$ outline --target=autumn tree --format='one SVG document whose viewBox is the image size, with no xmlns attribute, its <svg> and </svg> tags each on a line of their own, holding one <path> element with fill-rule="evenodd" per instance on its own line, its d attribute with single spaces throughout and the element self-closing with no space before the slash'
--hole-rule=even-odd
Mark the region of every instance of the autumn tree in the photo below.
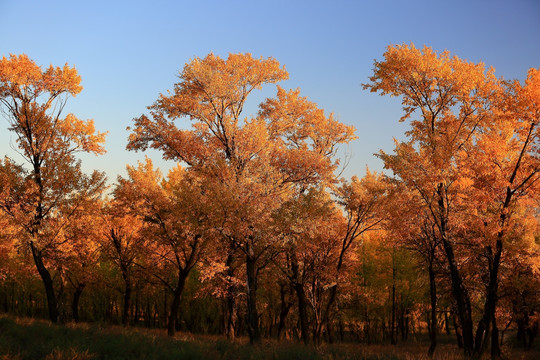
<svg viewBox="0 0 540 360">
<path fill-rule="evenodd" d="M 367 169 L 365 176 L 360 179 L 354 176 L 349 182 L 345 182 L 336 190 L 337 201 L 345 215 L 345 224 L 344 229 L 339 238 L 339 248 L 337 260 L 335 267 L 335 281 L 330 287 L 330 294 L 323 317 L 323 321 L 327 322 L 331 310 L 336 297 L 341 273 L 345 266 L 345 260 L 354 250 L 357 245 L 356 241 L 361 235 L 370 230 L 375 230 L 379 226 L 386 216 L 383 212 L 385 203 L 387 198 L 387 187 L 382 176 Z"/>
<path fill-rule="evenodd" d="M 274 226 L 282 244 L 273 262 L 286 279 L 296 296 L 301 336 L 303 342 L 308 345 L 312 333 L 316 333 L 322 324 L 321 309 L 319 300 L 320 290 L 312 288 L 326 285 L 326 272 L 330 270 L 330 262 L 334 260 L 331 255 L 335 252 L 335 245 L 336 233 L 331 231 L 330 239 L 325 229 L 331 228 L 335 229 L 341 222 L 329 194 L 322 190 L 313 188 L 308 191 L 300 192 L 286 201 L 274 215 Z M 315 332 L 310 331 L 310 321 L 308 317 L 308 311 L 311 304 L 313 311 L 315 323 Z M 282 299 L 282 317 L 286 316 L 288 310 L 284 299 Z M 285 296 L 286 287 L 282 285 L 282 297 Z M 285 320 L 280 316 L 280 324 Z M 310 300 L 308 293 L 312 295 Z"/>
<path fill-rule="evenodd" d="M 208 211 L 205 207 L 204 199 L 201 195 L 202 190 L 196 179 L 190 177 L 180 166 L 171 170 L 167 178 L 163 178 L 158 170 L 154 170 L 151 160 L 147 158 L 145 163 L 139 163 L 137 167 L 128 167 L 128 179 L 120 177 L 115 192 L 116 199 L 121 201 L 128 210 L 144 223 L 141 233 L 147 240 L 147 268 L 154 277 L 171 292 L 173 297 L 169 312 L 168 329 L 169 336 L 173 336 L 176 328 L 181 298 L 188 276 L 199 260 L 204 243 L 208 237 L 207 222 Z"/>
<path fill-rule="evenodd" d="M 226 60 L 211 54 L 203 59 L 197 58 L 186 64 L 172 92 L 161 96 L 150 108 L 150 114 L 137 118 L 129 140 L 128 149 L 141 150 L 151 147 L 162 151 L 165 158 L 186 163 L 188 172 L 194 172 L 213 185 L 208 191 L 212 194 L 215 205 L 223 215 L 221 224 L 217 226 L 223 240 L 242 253 L 245 261 L 247 280 L 248 331 L 252 342 L 260 339 L 257 305 L 257 281 L 259 273 L 268 262 L 265 258 L 274 241 L 265 230 L 271 216 L 294 186 L 302 186 L 332 180 L 338 163 L 333 157 L 338 144 L 347 142 L 354 138 L 353 129 L 340 123 L 303 97 L 299 97 L 299 91 L 287 91 L 279 87 L 277 97 L 263 102 L 258 117 L 242 118 L 242 111 L 249 93 L 265 84 L 275 83 L 289 76 L 275 59 L 255 59 L 249 54 L 230 54 Z M 184 117 L 192 121 L 192 129 L 183 129 L 173 122 Z"/>
<path fill-rule="evenodd" d="M 112 262 L 119 271 L 121 276 L 121 285 L 114 288 L 122 294 L 123 300 L 122 324 L 126 325 L 130 324 L 132 301 L 132 296 L 135 288 L 138 275 L 142 273 L 143 260 L 147 254 L 146 240 L 142 233 L 143 224 L 142 219 L 131 213 L 124 202 L 113 199 L 104 205 L 103 214 L 103 221 L 102 232 L 100 241 L 101 251 L 105 258 Z"/>
<path fill-rule="evenodd" d="M 435 235 L 441 243 L 447 259 L 463 337 L 464 350 L 467 355 L 481 355 L 489 336 L 490 325 L 492 330 L 492 357 L 499 357 L 497 327 L 494 316 L 497 302 L 498 272 L 508 227 L 512 218 L 512 210 L 519 198 L 532 193 L 539 169 L 537 163 L 538 81 L 537 70 L 531 70 L 524 87 L 517 83 L 505 83 L 495 78 L 492 70 L 486 71 L 484 65 L 466 62 L 445 52 L 438 54 L 426 47 L 421 51 L 412 45 L 389 46 L 384 61 L 375 62 L 374 75 L 365 87 L 372 91 L 401 97 L 405 114 L 402 121 L 417 113 L 420 119 L 411 121 L 408 142 L 397 143 L 394 154 L 380 153 L 380 157 L 402 183 L 421 197 L 431 223 L 435 225 Z M 459 266 L 461 259 L 477 255 L 487 260 L 483 271 L 489 279 L 485 286 L 483 315 L 474 334 L 471 295 L 464 281 L 464 269 Z M 470 251 L 479 247 L 484 250 L 474 255 Z M 459 243 L 475 244 L 463 247 Z"/>
<path fill-rule="evenodd" d="M 59 271 L 62 271 L 67 283 L 65 287 L 72 291 L 71 296 L 71 317 L 76 322 L 80 322 L 80 315 L 79 306 L 82 294 L 86 288 L 99 282 L 97 272 L 97 268 L 100 261 L 100 237 L 102 236 L 103 224 L 101 213 L 101 201 L 93 201 L 86 203 L 74 212 L 70 224 L 64 230 L 64 241 L 60 248 L 59 257 L 57 261 L 60 265 Z"/>
<path fill-rule="evenodd" d="M 481 233 L 481 243 L 483 247 L 482 258 L 486 260 L 487 275 L 486 292 L 483 314 L 478 326 L 475 337 L 475 352 L 481 354 L 485 344 L 489 342 L 491 333 L 492 357 L 500 357 L 501 353 L 499 348 L 498 331 L 495 314 L 498 300 L 498 286 L 500 279 L 500 266 L 514 228 L 522 219 L 518 212 L 524 201 L 538 198 L 538 181 L 540 177 L 540 69 L 530 69 L 523 85 L 519 81 L 505 82 L 493 104 L 493 114 L 489 121 L 480 124 L 480 131 L 473 146 L 467 147 L 469 156 L 466 160 L 467 175 L 472 181 L 473 195 L 471 201 L 474 208 L 473 224 Z"/>
<path fill-rule="evenodd" d="M 302 317 L 306 317 L 302 310 L 302 300 L 309 304 L 313 315 L 312 337 L 315 342 L 320 342 L 324 329 L 332 342 L 332 319 L 336 313 L 335 304 L 340 294 L 339 290 L 346 289 L 350 283 L 353 258 L 359 245 L 358 238 L 368 231 L 377 229 L 384 218 L 383 211 L 386 198 L 386 186 L 381 176 L 368 170 L 362 179 L 354 177 L 349 181 L 344 181 L 333 190 L 334 201 L 331 201 L 330 194 L 320 190 L 298 194 L 297 208 L 292 211 L 288 226 L 283 230 L 283 234 L 288 236 L 289 274 L 297 294 L 301 327 Z M 307 335 L 303 336 L 304 343 L 308 341 Z"/>
<path fill-rule="evenodd" d="M 29 248 L 46 291 L 50 319 L 55 323 L 58 319 L 57 299 L 53 282 L 54 265 L 50 261 L 63 241 L 62 230 L 69 224 L 72 214 L 88 199 L 99 197 L 104 188 L 104 175 L 96 171 L 89 175 L 82 173 L 80 161 L 74 156 L 79 152 L 99 154 L 104 152 L 103 143 L 106 135 L 95 131 L 92 120 L 80 120 L 72 114 L 62 117 L 63 109 L 69 96 L 76 96 L 82 89 L 77 71 L 67 65 L 43 69 L 25 55 L 12 55 L 8 58 L 3 57 L 0 62 L 0 102 L 10 129 L 15 135 L 18 151 L 27 166 L 17 164 L 7 157 L 2 163 L 0 169 L 2 199 L 0 205 L 3 213 L 12 218 L 19 227 L 25 231 L 26 235 L 23 241 Z"/>
<path fill-rule="evenodd" d="M 456 165 L 457 159 L 477 128 L 487 118 L 487 98 L 493 90 L 493 76 L 490 72 L 486 75 L 483 64 L 472 64 L 455 57 L 451 58 L 448 52 L 438 54 L 426 46 L 423 50 L 417 49 L 412 45 L 389 46 L 384 56 L 385 60 L 375 62 L 374 74 L 365 88 L 383 95 L 401 96 L 405 115 L 401 118 L 402 122 L 417 113 L 420 119 L 411 121 L 411 130 L 407 132 L 410 141 L 396 144 L 395 154 L 387 154 L 381 151 L 380 157 L 385 161 L 385 167 L 392 170 L 406 186 L 415 191 L 421 196 L 428 212 L 437 228 L 437 235 L 443 244 L 449 265 L 454 295 L 463 332 L 464 348 L 466 354 L 473 354 L 474 345 L 471 302 L 469 292 L 465 287 L 456 257 L 455 239 L 451 237 L 453 214 L 459 194 L 460 186 L 460 172 Z"/>
<path fill-rule="evenodd" d="M 384 227 L 391 235 L 393 242 L 400 247 L 414 252 L 418 257 L 423 267 L 427 271 L 429 279 L 430 317 L 428 325 L 430 340 L 430 346 L 428 350 L 428 356 L 433 357 L 437 343 L 438 322 L 437 317 L 437 276 L 441 261 L 440 241 L 436 229 L 436 224 L 432 222 L 432 218 L 423 205 L 423 201 L 416 191 L 412 191 L 399 182 L 388 179 L 391 196 L 384 211 L 388 217 Z"/>
</svg>

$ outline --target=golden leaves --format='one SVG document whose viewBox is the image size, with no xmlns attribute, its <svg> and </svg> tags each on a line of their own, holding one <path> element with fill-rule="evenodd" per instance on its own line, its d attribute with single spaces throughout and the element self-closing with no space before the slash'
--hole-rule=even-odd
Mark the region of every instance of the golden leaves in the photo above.
<svg viewBox="0 0 540 360">
<path fill-rule="evenodd" d="M 9 58 L 3 57 L 0 61 L 0 88 L 1 92 L 9 92 L 18 96 L 26 95 L 36 97 L 44 93 L 48 93 L 55 96 L 61 93 L 66 92 L 74 96 L 82 90 L 82 86 L 80 86 L 81 79 L 75 68 L 71 68 L 66 64 L 63 68 L 50 66 L 44 71 L 33 61 L 25 54 L 17 55 L 11 54 Z"/>
<path fill-rule="evenodd" d="M 328 181 L 338 162 L 331 160 L 338 144 L 348 142 L 355 138 L 353 127 L 342 124 L 334 119 L 333 115 L 326 116 L 323 110 L 299 95 L 299 90 L 286 91 L 278 86 L 277 99 L 269 99 L 261 105 L 261 110 L 257 119 L 240 119 L 241 113 L 247 97 L 253 89 L 257 89 L 264 84 L 286 79 L 288 75 L 275 59 L 255 59 L 249 54 L 232 54 L 225 60 L 210 53 L 205 59 L 195 58 L 185 66 L 172 94 L 160 96 L 156 103 L 150 107 L 150 117 L 144 115 L 136 119 L 129 141 L 128 149 L 143 150 L 150 146 L 163 151 L 165 157 L 185 162 L 194 170 L 224 178 L 231 176 L 251 178 L 251 183 L 260 186 L 275 186 L 277 179 L 288 182 L 307 181 Z M 173 124 L 173 119 L 184 116 L 192 121 L 192 130 L 181 130 Z"/>
<path fill-rule="evenodd" d="M 27 56 L 23 55 L 10 55 L 9 59 L 4 56 L 0 61 L 0 102 L 5 106 L 11 126 L 10 130 L 15 131 L 18 135 L 18 143 L 26 158 L 31 161 L 38 153 L 40 157 L 47 153 L 53 152 L 58 156 L 62 154 L 69 154 L 75 151 L 82 151 L 100 154 L 105 152 L 103 145 L 106 133 L 96 132 L 92 120 L 83 121 L 78 119 L 72 114 L 67 115 L 63 120 L 60 116 L 65 102 L 59 95 L 66 94 L 74 96 L 83 89 L 80 85 L 81 79 L 75 68 L 65 65 L 61 68 L 50 65 L 45 71 Z"/>
<path fill-rule="evenodd" d="M 98 132 L 96 133 L 93 120 L 81 120 L 72 114 L 68 114 L 64 119 L 60 120 L 57 126 L 61 137 L 71 140 L 75 144 L 76 148 L 85 152 L 91 152 L 97 154 L 102 154 L 106 152 L 102 145 L 105 141 L 105 137 L 107 133 Z"/>
<path fill-rule="evenodd" d="M 499 87 L 491 68 L 487 72 L 483 63 L 474 64 L 450 55 L 448 51 L 437 53 L 427 46 L 420 50 L 412 44 L 389 46 L 384 56 L 385 61 L 375 61 L 374 75 L 370 79 L 370 83 L 363 85 L 365 89 L 385 95 L 401 96 L 404 114 L 399 121 L 404 121 L 417 111 L 420 116 L 420 121 L 413 121 L 411 130 L 408 134 L 415 140 L 431 144 L 440 137 L 450 139 L 441 141 L 459 142 L 464 140 L 471 130 L 482 120 L 489 98 Z"/>
</svg>

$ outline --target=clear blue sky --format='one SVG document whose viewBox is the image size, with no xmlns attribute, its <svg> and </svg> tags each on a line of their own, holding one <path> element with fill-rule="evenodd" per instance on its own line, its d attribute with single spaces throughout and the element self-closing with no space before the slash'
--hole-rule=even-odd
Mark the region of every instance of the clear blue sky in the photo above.
<svg viewBox="0 0 540 360">
<path fill-rule="evenodd" d="M 94 118 L 97 129 L 109 132 L 106 146 L 108 153 L 101 157 L 83 156 L 84 168 L 105 170 L 112 182 L 118 174 L 125 174 L 125 165 L 144 159 L 144 154 L 126 151 L 127 127 L 155 101 L 158 94 L 172 88 L 183 65 L 195 56 L 203 57 L 210 52 L 226 57 L 229 52 L 251 52 L 254 56 L 275 57 L 290 72 L 290 80 L 281 84 L 286 88 L 301 88 L 303 94 L 329 112 L 334 112 L 341 121 L 356 126 L 358 138 L 346 150 L 351 156 L 344 176 L 363 175 L 367 164 L 373 170 L 381 170 L 383 164 L 372 155 L 380 149 L 392 151 L 392 137 L 402 138 L 406 125 L 397 123 L 401 113 L 399 100 L 372 94 L 360 88 L 371 74 L 374 59 L 380 59 L 388 44 L 414 43 L 418 47 L 428 45 L 438 51 L 446 49 L 462 58 L 494 66 L 499 77 L 524 79 L 528 68 L 540 66 L 540 0 L 399 1 L 382 0 L 356 1 L 236 1 L 232 0 L 214 1 L 52 1 L 0 0 L 0 55 L 25 53 L 41 65 L 74 65 L 82 76 L 84 91 L 69 101 L 67 110 L 82 118 Z M 0 155 L 8 155 L 21 160 L 9 147 L 10 137 L 5 119 L 0 119 Z M 264 97 L 274 95 L 276 86 L 269 86 L 251 99 L 245 115 L 255 112 L 257 103 Z M 152 151 L 149 155 L 163 170 L 172 165 L 159 161 L 161 155 Z"/>
</svg>

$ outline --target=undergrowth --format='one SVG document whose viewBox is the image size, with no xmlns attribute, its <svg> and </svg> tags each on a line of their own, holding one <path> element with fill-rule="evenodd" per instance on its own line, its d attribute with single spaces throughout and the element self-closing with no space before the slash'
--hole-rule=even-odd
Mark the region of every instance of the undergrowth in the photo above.
<svg viewBox="0 0 540 360">
<path fill-rule="evenodd" d="M 80 324 L 54 325 L 42 320 L 20 319 L 0 315 L 0 360 L 99 360 L 173 359 L 178 360 L 186 359 L 195 360 L 199 359 L 226 360 L 230 359 L 249 360 L 307 359 L 320 360 L 332 359 L 339 360 L 398 360 L 427 359 L 427 346 L 414 343 L 403 343 L 396 346 L 382 345 L 340 344 L 327 344 L 319 346 L 307 346 L 294 342 L 267 340 L 256 346 L 251 346 L 242 341 L 232 342 L 220 337 L 209 337 L 180 334 L 175 339 L 167 337 L 163 331 L 107 326 L 96 324 Z M 448 343 L 438 346 L 434 359 L 447 360 L 463 359 L 458 348 Z M 508 358 L 517 359 L 534 359 L 539 353 L 515 352 Z"/>
</svg>

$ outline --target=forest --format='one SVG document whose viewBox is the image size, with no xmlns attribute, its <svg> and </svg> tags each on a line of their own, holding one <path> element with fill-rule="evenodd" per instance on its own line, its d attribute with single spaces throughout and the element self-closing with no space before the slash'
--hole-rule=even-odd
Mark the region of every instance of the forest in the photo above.
<svg viewBox="0 0 540 360">
<path fill-rule="evenodd" d="M 412 44 L 390 45 L 380 60 L 374 61 L 372 76 L 362 85 L 365 90 L 401 100 L 406 133 L 397 135 L 393 152 L 371 149 L 384 165 L 382 173 L 368 170 L 363 177 L 342 178 L 342 149 L 363 130 L 344 124 L 295 89 L 276 88 L 275 97 L 262 100 L 256 114 L 246 114 L 243 107 L 252 92 L 287 79 L 289 74 L 277 60 L 238 53 L 224 58 L 211 54 L 184 64 L 172 89 L 164 91 L 127 129 L 129 151 L 157 150 L 164 159 L 178 164 L 164 175 L 149 157 L 136 164 L 126 164 L 127 175 L 110 180 L 102 170 L 84 173 L 79 154 L 104 154 L 106 133 L 96 130 L 93 122 L 63 112 L 67 101 L 82 91 L 81 78 L 74 66 L 42 67 L 24 54 L 3 57 L 0 62 L 0 104 L 4 124 L 15 140 L 16 158 L 4 156 L 0 163 L 0 313 L 18 318 L 48 319 L 51 323 L 102 323 L 133 328 L 163 329 L 171 338 L 180 333 L 221 336 L 231 342 L 244 340 L 254 345 L 274 339 L 313 346 L 336 343 L 391 344 L 425 340 L 427 357 L 435 356 L 443 338 L 453 344 L 465 358 L 507 358 L 510 345 L 533 350 L 540 323 L 540 69 L 529 69 L 524 81 L 502 79 L 488 66 Z"/>
</svg>

